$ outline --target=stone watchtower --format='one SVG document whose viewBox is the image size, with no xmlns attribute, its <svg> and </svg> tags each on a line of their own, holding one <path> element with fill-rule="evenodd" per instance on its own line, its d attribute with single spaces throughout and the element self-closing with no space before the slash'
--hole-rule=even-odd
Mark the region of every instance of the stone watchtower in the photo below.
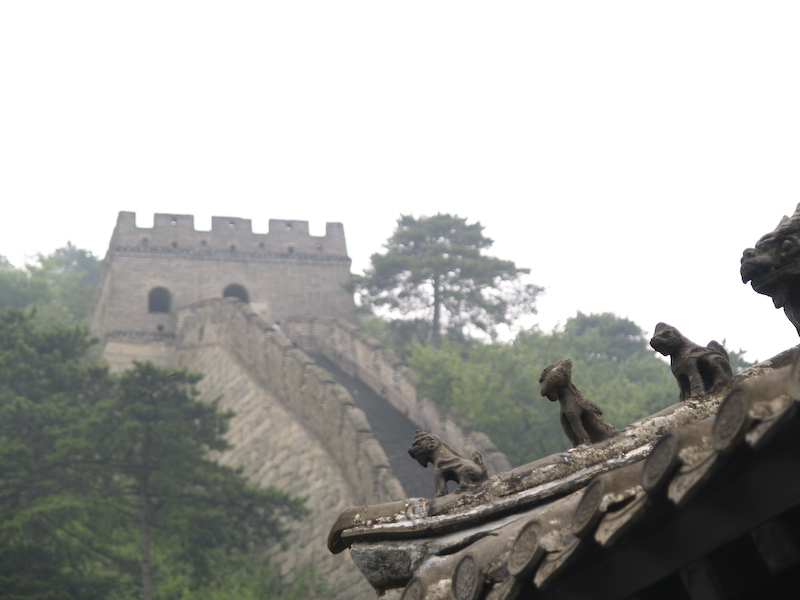
<svg viewBox="0 0 800 600">
<path fill-rule="evenodd" d="M 324 237 L 310 236 L 307 221 L 270 220 L 268 234 L 253 233 L 250 219 L 213 216 L 211 231 L 195 231 L 193 215 L 155 214 L 153 228 L 137 228 L 134 212 L 120 212 L 90 309 L 90 326 L 100 337 L 106 359 L 114 368 L 127 366 L 131 359 L 149 359 L 165 365 L 171 364 L 174 353 L 178 309 L 207 299 L 232 296 L 250 304 L 254 311 L 271 324 L 292 317 L 333 317 L 354 320 L 354 298 L 346 288 L 350 281 L 350 260 L 347 255 L 342 223 L 327 223 Z"/>
</svg>

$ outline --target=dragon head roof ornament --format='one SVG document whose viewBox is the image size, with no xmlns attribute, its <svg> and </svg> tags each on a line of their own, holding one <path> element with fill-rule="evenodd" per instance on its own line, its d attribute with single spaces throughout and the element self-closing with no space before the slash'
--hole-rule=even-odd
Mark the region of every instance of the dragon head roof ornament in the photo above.
<svg viewBox="0 0 800 600">
<path fill-rule="evenodd" d="M 786 315 L 800 333 L 800 203 L 792 217 L 784 216 L 776 228 L 759 239 L 754 248 L 747 248 L 742 255 L 740 272 L 744 283 L 750 282 L 754 291 L 771 297 L 776 308 L 783 308 Z"/>
</svg>

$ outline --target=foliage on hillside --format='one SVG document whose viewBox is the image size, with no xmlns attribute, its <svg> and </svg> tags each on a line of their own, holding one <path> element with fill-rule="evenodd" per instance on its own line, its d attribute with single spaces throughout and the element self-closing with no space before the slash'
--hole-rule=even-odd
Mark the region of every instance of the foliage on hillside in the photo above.
<svg viewBox="0 0 800 600">
<path fill-rule="evenodd" d="M 76 322 L 86 318 L 89 304 L 100 269 L 101 263 L 91 252 L 78 248 L 69 242 L 66 246 L 58 249 L 48 256 L 38 254 L 34 263 L 28 264 L 21 268 L 14 267 L 4 257 L 0 256 L 0 308 L 15 308 L 20 309 L 36 304 L 39 319 L 51 322 Z"/>
<path fill-rule="evenodd" d="M 472 344 L 468 346 L 445 342 L 439 350 L 430 345 L 415 342 L 408 353 L 408 364 L 420 376 L 422 392 L 443 405 L 469 418 L 496 443 L 514 464 L 522 464 L 568 448 L 569 443 L 559 423 L 559 406 L 540 395 L 539 376 L 545 367 L 563 358 L 573 358 L 573 382 L 585 396 L 600 406 L 611 423 L 620 428 L 678 401 L 678 388 L 667 363 L 656 356 L 642 330 L 630 320 L 608 313 L 593 315 L 578 314 L 566 322 L 563 329 L 545 333 L 535 328 L 519 333 L 511 343 Z"/>
</svg>

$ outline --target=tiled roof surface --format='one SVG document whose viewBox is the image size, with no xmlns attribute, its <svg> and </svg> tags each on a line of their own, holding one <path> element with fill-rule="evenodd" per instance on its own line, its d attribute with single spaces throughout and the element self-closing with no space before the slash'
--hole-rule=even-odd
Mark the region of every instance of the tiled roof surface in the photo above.
<svg viewBox="0 0 800 600">
<path fill-rule="evenodd" d="M 800 454 L 800 346 L 738 375 L 731 389 L 685 402 L 633 424 L 609 441 L 568 451 L 498 474 L 472 492 L 433 499 L 411 499 L 346 510 L 332 527 L 327 545 L 335 553 L 349 547 L 352 558 L 378 592 L 397 589 L 389 595 L 407 600 L 510 600 L 520 598 L 580 598 L 743 597 L 746 585 L 763 585 L 800 563 L 792 529 L 795 518 L 800 527 Z M 752 541 L 760 565 L 736 570 L 727 559 L 725 581 L 720 582 L 713 553 L 728 552 L 735 558 L 747 555 L 735 545 L 743 535 Z M 730 592 L 731 581 L 741 580 L 741 589 Z M 681 589 L 670 595 L 669 588 L 676 580 Z M 430 472 L 420 470 L 420 477 L 431 477 Z"/>
</svg>

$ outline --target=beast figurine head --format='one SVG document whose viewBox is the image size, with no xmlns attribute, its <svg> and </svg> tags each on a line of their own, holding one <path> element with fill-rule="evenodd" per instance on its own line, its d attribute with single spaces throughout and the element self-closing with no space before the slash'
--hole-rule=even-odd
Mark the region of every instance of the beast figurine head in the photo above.
<svg viewBox="0 0 800 600">
<path fill-rule="evenodd" d="M 435 451 L 442 443 L 439 438 L 429 433 L 417 430 L 412 445 L 408 450 L 409 455 L 413 458 L 418 461 L 420 465 L 426 468 L 429 462 L 433 462 L 432 456 Z"/>
<path fill-rule="evenodd" d="M 656 325 L 654 334 L 650 341 L 651 347 L 662 355 L 667 356 L 674 354 L 686 343 L 686 338 L 674 327 L 662 322 Z"/>
<path fill-rule="evenodd" d="M 753 248 L 748 248 L 744 251 L 741 261 L 740 273 L 744 283 L 750 282 L 754 291 L 771 297 L 776 308 L 783 308 L 786 315 L 800 334 L 800 204 L 791 218 L 785 216 L 774 230 L 760 238 Z"/>
<path fill-rule="evenodd" d="M 554 402 L 559 400 L 559 390 L 566 387 L 571 383 L 572 365 L 571 359 L 563 359 L 545 368 L 540 375 L 539 381 L 541 395 Z"/>
</svg>

